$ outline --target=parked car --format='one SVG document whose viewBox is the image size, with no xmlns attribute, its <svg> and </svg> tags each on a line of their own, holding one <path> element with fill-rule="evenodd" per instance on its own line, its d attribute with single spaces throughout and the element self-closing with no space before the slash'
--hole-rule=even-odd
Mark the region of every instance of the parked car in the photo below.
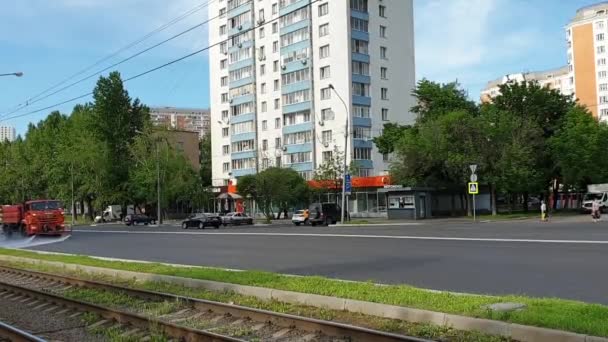
<svg viewBox="0 0 608 342">
<path fill-rule="evenodd" d="M 216 229 L 218 229 L 222 223 L 222 219 L 218 215 L 207 213 L 199 213 L 192 216 L 186 219 L 182 223 L 182 229 L 195 228 L 199 229 L 203 229 L 206 227 L 213 227 Z"/>
<path fill-rule="evenodd" d="M 302 224 L 307 225 L 309 222 L 308 217 L 309 217 L 308 213 L 308 209 L 303 209 L 305 210 L 299 210 L 294 213 L 292 217 L 292 222 L 297 226 L 301 225 Z"/>
<path fill-rule="evenodd" d="M 253 218 L 243 213 L 231 212 L 233 213 L 228 213 L 224 216 L 222 218 L 222 222 L 224 226 L 231 225 L 238 225 L 245 224 L 252 225 L 253 223 Z"/>
<path fill-rule="evenodd" d="M 142 224 L 146 225 L 150 224 L 154 224 L 156 223 L 156 219 L 145 215 L 143 214 L 130 214 L 125 217 L 125 224 L 128 226 L 144 223 Z"/>
<path fill-rule="evenodd" d="M 309 221 L 312 226 L 323 225 L 336 224 L 337 220 L 341 217 L 340 207 L 334 203 L 312 203 L 309 208 Z"/>
</svg>

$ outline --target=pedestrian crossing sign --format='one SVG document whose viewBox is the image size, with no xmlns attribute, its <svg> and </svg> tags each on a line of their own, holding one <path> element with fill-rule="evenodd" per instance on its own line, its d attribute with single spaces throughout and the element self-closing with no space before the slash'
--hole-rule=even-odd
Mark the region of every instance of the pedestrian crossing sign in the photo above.
<svg viewBox="0 0 608 342">
<path fill-rule="evenodd" d="M 472 182 L 468 183 L 468 193 L 471 195 L 476 195 L 479 193 L 479 189 L 478 182 Z"/>
</svg>

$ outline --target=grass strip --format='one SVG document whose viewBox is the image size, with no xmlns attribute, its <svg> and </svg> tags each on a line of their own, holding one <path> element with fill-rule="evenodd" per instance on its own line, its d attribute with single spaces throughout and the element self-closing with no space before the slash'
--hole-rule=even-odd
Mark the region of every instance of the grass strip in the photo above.
<svg viewBox="0 0 608 342">
<path fill-rule="evenodd" d="M 22 250 L 0 249 L 0 254 L 44 260 L 138 272 L 206 280 L 323 295 L 436 311 L 473 317 L 491 319 L 520 324 L 561 330 L 608 338 L 608 306 L 554 298 L 533 298 L 519 295 L 497 296 L 458 295 L 444 292 L 433 292 L 405 285 L 379 286 L 371 282 L 345 282 L 316 276 L 304 277 L 292 277 L 269 272 L 253 271 L 237 272 L 213 268 L 177 267 L 153 263 L 143 263 L 102 260 L 86 256 L 42 254 Z M 523 303 L 527 306 L 524 310 L 506 313 L 497 313 L 487 309 L 486 305 L 503 302 Z"/>
</svg>

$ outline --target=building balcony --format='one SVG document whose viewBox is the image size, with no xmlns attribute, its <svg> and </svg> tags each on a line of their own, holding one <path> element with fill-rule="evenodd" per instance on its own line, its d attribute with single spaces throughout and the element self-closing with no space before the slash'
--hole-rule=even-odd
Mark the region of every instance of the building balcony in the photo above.
<svg viewBox="0 0 608 342">
<path fill-rule="evenodd" d="M 311 87 L 311 81 L 300 81 L 302 82 L 298 82 L 287 85 L 282 85 L 281 90 L 282 95 L 286 94 L 301 90 L 310 89 Z"/>
<path fill-rule="evenodd" d="M 228 11 L 227 16 L 228 19 L 230 19 L 247 12 L 252 10 L 254 4 L 250 1 L 248 1 Z"/>
<path fill-rule="evenodd" d="M 279 9 L 279 16 L 283 16 L 303 7 L 307 6 L 310 2 L 310 0 L 301 0 Z"/>
<path fill-rule="evenodd" d="M 303 163 L 285 164 L 286 167 L 289 167 L 295 170 L 296 171 L 302 172 L 307 171 L 312 171 L 314 170 L 312 162 L 305 162 Z"/>
<path fill-rule="evenodd" d="M 313 130 L 314 126 L 314 122 L 305 122 L 307 123 L 295 124 L 296 125 L 283 126 L 282 130 L 283 134 L 287 134 L 300 132 L 304 132 Z"/>
<path fill-rule="evenodd" d="M 352 98 L 353 105 L 360 105 L 367 106 L 371 106 L 371 97 L 353 95 Z"/>
<path fill-rule="evenodd" d="M 257 154 L 258 153 L 254 150 L 251 151 L 237 152 L 231 154 L 231 159 L 233 160 L 244 159 L 255 158 Z"/>
<path fill-rule="evenodd" d="M 370 169 L 374 168 L 374 165 L 372 160 L 353 160 L 353 162 L 357 167 L 361 168 Z"/>
<path fill-rule="evenodd" d="M 236 115 L 238 116 L 233 116 L 230 118 L 230 122 L 231 124 L 235 124 L 250 121 L 254 121 L 255 119 L 255 113 L 245 113 L 247 114 Z"/>
<path fill-rule="evenodd" d="M 249 30 L 253 28 L 253 23 L 250 21 L 243 23 L 239 26 L 233 28 L 228 31 L 228 35 L 230 36 L 234 36 L 248 31 Z"/>
<path fill-rule="evenodd" d="M 295 103 L 297 104 L 285 105 L 283 107 L 283 114 L 288 114 L 312 109 L 312 105 L 311 101 L 304 101 L 306 102 Z"/>
<path fill-rule="evenodd" d="M 244 95 L 236 97 L 230 100 L 230 105 L 233 106 L 239 105 L 244 103 L 253 102 L 255 101 L 255 95 L 253 94 L 246 94 L 248 95 Z"/>
<path fill-rule="evenodd" d="M 255 168 L 250 168 L 252 169 L 238 169 L 232 170 L 232 176 L 236 178 L 241 177 L 248 175 L 255 175 L 257 172 Z"/>
<path fill-rule="evenodd" d="M 285 154 L 290 154 L 304 152 L 312 152 L 313 149 L 312 142 L 308 142 L 308 143 L 297 144 L 289 145 L 283 145 L 286 149 Z"/>
<path fill-rule="evenodd" d="M 231 142 L 237 142 L 251 140 L 255 140 L 256 136 L 256 133 L 254 132 L 249 132 L 245 133 L 235 134 L 231 135 Z"/>
<path fill-rule="evenodd" d="M 369 54 L 358 53 L 356 52 L 352 52 L 352 57 L 351 57 L 353 61 L 357 61 L 361 62 L 370 63 L 370 58 Z"/>
<path fill-rule="evenodd" d="M 351 38 L 355 39 L 369 42 L 369 34 L 370 33 L 357 30 L 351 30 Z"/>
<path fill-rule="evenodd" d="M 352 74 L 352 81 L 358 83 L 371 84 L 371 77 L 369 76 L 357 74 Z"/>
<path fill-rule="evenodd" d="M 367 127 L 371 127 L 372 126 L 372 122 L 371 118 L 355 117 L 353 117 L 353 126 Z"/>
</svg>

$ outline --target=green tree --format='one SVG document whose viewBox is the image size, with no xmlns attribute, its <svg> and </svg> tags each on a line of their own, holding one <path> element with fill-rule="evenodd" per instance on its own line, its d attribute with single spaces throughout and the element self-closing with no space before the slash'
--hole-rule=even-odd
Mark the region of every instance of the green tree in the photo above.
<svg viewBox="0 0 608 342">
<path fill-rule="evenodd" d="M 555 133 L 549 140 L 550 151 L 562 177 L 562 182 L 566 189 L 584 190 L 587 184 L 596 183 L 602 183 L 608 181 L 608 161 L 605 157 L 608 146 L 608 126 L 603 123 L 598 123 L 585 108 L 578 106 L 570 110 L 565 116 L 560 126 Z"/>
<path fill-rule="evenodd" d="M 378 149 L 379 153 L 385 154 L 394 153 L 396 146 L 407 130 L 412 128 L 411 126 L 405 125 L 400 125 L 396 123 L 386 123 L 380 136 L 373 138 L 373 141 Z"/>
<path fill-rule="evenodd" d="M 432 120 L 452 111 L 462 111 L 472 113 L 476 113 L 478 109 L 476 105 L 473 101 L 469 100 L 466 91 L 461 88 L 459 84 L 455 82 L 444 84 L 430 81 L 426 79 L 423 79 L 418 82 L 416 87 L 412 93 L 416 100 L 416 105 L 410 109 L 416 115 L 419 122 L 424 122 L 428 120 Z"/>
<path fill-rule="evenodd" d="M 316 169 L 314 173 L 314 179 L 318 185 L 317 192 L 328 193 L 334 193 L 337 201 L 337 194 L 341 192 L 344 173 L 344 153 L 336 146 L 332 152 L 330 157 L 324 160 Z"/>
</svg>

